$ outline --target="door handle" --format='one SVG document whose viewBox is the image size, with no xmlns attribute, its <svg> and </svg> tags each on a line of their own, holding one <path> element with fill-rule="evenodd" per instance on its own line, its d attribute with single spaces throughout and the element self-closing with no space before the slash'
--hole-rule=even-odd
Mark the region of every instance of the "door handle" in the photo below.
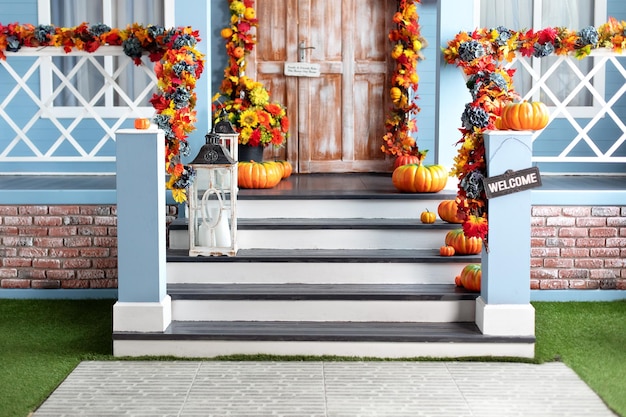
<svg viewBox="0 0 626 417">
<path fill-rule="evenodd" d="M 315 49 L 315 47 L 311 46 L 307 47 L 305 41 L 300 41 L 298 49 L 299 49 L 299 62 L 305 62 L 306 60 L 306 50 L 309 49 Z"/>
</svg>

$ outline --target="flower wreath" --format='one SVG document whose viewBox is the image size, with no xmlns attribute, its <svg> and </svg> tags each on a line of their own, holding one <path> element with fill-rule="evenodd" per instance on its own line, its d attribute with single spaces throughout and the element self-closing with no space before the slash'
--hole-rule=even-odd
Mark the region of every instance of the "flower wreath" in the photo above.
<svg viewBox="0 0 626 417">
<path fill-rule="evenodd" d="M 423 58 L 421 50 L 427 43 L 421 35 L 417 5 L 422 0 L 397 0 L 397 11 L 393 17 L 393 23 L 397 26 L 389 32 L 389 39 L 394 45 L 391 52 L 391 56 L 395 62 L 395 67 L 391 77 L 391 87 L 389 92 L 392 102 L 392 107 L 385 121 L 385 127 L 387 132 L 383 137 L 383 144 L 380 149 L 383 153 L 396 156 L 403 155 L 417 155 L 421 160 L 425 155 L 426 151 L 420 152 L 412 135 L 418 129 L 414 116 L 421 110 L 411 98 L 411 94 L 415 95 L 418 89 L 419 77 L 417 73 L 417 62 Z"/>
<path fill-rule="evenodd" d="M 93 52 L 103 45 L 122 46 L 125 54 L 134 60 L 135 65 L 142 65 L 141 56 L 145 53 L 149 53 L 149 59 L 155 63 L 155 71 L 158 81 L 158 91 L 150 100 L 156 111 L 155 122 L 165 133 L 166 145 L 166 172 L 171 176 L 166 185 L 171 191 L 176 202 L 186 201 L 186 189 L 195 176 L 191 166 L 182 165 L 180 154 L 187 155 L 189 148 L 186 140 L 189 133 L 195 129 L 196 113 L 194 109 L 196 101 L 195 85 L 204 68 L 204 56 L 196 49 L 196 45 L 200 40 L 198 32 L 189 27 L 169 29 L 154 25 L 144 26 L 135 23 L 122 30 L 102 24 L 90 25 L 84 22 L 75 27 L 63 28 L 50 25 L 37 25 L 12 23 L 6 26 L 0 25 L 0 59 L 6 59 L 4 51 L 17 52 L 23 47 L 62 47 L 68 53 L 75 49 L 88 52 Z"/>
<path fill-rule="evenodd" d="M 221 36 L 226 42 L 226 49 L 229 61 L 224 71 L 224 78 L 220 87 L 220 92 L 215 95 L 212 100 L 212 109 L 215 122 L 226 117 L 239 134 L 239 143 L 254 146 L 270 146 L 279 147 L 283 145 L 289 136 L 289 121 L 284 107 L 279 104 L 270 101 L 270 94 L 262 83 L 245 76 L 245 70 L 247 66 L 247 59 L 256 44 L 256 38 L 252 31 L 259 24 L 254 7 L 254 0 L 228 0 L 231 17 L 229 26 L 221 30 Z"/>
<path fill-rule="evenodd" d="M 626 21 L 619 22 L 612 17 L 597 29 L 591 26 L 584 28 L 577 32 L 564 28 L 548 28 L 538 31 L 515 31 L 502 27 L 478 29 L 471 33 L 461 32 L 442 49 L 446 62 L 461 67 L 467 78 L 466 86 L 470 90 L 473 101 L 465 106 L 461 119 L 462 123 L 460 145 L 452 172 L 459 180 L 457 199 L 459 210 L 464 218 L 463 229 L 468 237 L 480 237 L 487 241 L 488 229 L 486 195 L 481 181 L 486 175 L 485 149 L 483 139 L 483 131 L 495 129 L 495 123 L 505 105 L 519 99 L 519 95 L 513 89 L 513 70 L 504 69 L 503 60 L 510 62 L 518 51 L 523 56 L 544 57 L 553 54 L 561 55 L 572 54 L 579 59 L 588 56 L 593 48 L 609 48 L 620 53 L 626 46 Z"/>
</svg>

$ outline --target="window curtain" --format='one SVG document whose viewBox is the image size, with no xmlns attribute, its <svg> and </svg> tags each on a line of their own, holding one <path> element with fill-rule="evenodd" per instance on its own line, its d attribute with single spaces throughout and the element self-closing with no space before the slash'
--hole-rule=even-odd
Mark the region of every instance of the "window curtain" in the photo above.
<svg viewBox="0 0 626 417">
<path fill-rule="evenodd" d="M 163 0 L 51 0 L 51 22 L 58 26 L 67 27 L 76 26 L 83 22 L 87 22 L 91 24 L 104 23 L 113 28 L 124 28 L 131 23 L 163 25 L 164 19 L 164 11 Z M 121 62 L 130 64 L 118 78 L 117 82 L 128 96 L 133 100 L 144 90 L 148 82 L 148 75 L 141 71 L 136 69 L 128 57 L 113 58 L 113 68 L 117 68 Z M 73 80 L 73 84 L 84 97 L 89 101 L 102 86 L 104 81 L 101 75 L 87 66 L 80 69 Z M 65 89 L 55 101 L 55 105 L 74 106 L 79 104 L 75 96 Z M 76 58 L 70 57 L 55 58 L 55 63 L 65 75 L 76 65 Z M 114 105 L 125 105 L 125 102 L 114 92 L 113 99 Z M 148 106 L 149 95 L 139 105 Z M 106 104 L 104 99 L 100 99 L 96 105 L 102 106 Z M 105 57 L 100 57 L 98 62 L 103 66 Z M 61 82 L 55 78 L 54 89 Z"/>
<path fill-rule="evenodd" d="M 480 9 L 481 26 L 490 28 L 498 26 L 504 26 L 510 29 L 520 30 L 533 28 L 537 30 L 549 27 L 564 27 L 574 30 L 578 30 L 594 23 L 594 7 L 593 0 L 510 0 L 505 2 L 501 0 L 481 0 Z M 546 84 L 559 100 L 563 100 L 578 83 L 579 79 L 575 76 L 569 66 L 562 64 L 549 78 Z M 532 84 L 532 80 L 529 74 L 516 64 L 515 86 L 520 95 L 530 90 Z M 574 106 L 592 105 L 591 93 L 584 89 L 567 105 Z M 542 75 L 557 58 L 552 56 L 540 59 Z M 592 61 L 584 60 L 575 63 L 583 74 L 589 71 L 592 67 Z M 542 91 L 540 99 L 548 104 L 553 105 L 552 101 Z M 534 14 L 538 19 L 532 18 Z"/>
</svg>

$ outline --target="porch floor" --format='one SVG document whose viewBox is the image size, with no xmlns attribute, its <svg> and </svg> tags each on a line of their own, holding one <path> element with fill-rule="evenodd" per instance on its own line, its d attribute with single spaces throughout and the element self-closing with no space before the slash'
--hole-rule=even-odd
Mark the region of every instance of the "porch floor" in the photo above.
<svg viewBox="0 0 626 417">
<path fill-rule="evenodd" d="M 240 190 L 239 199 L 253 199 L 258 196 L 293 199 L 336 198 L 416 198 L 416 194 L 404 194 L 397 191 L 391 182 L 391 174 L 363 173 L 347 173 L 343 174 L 295 174 L 274 188 L 267 190 Z M 58 190 L 63 191 L 115 191 L 116 175 L 0 175 L 0 191 L 11 191 L 18 192 Z M 626 191 L 626 176 L 620 175 L 542 175 L 542 187 L 535 190 L 548 191 L 566 191 L 570 192 L 583 191 Z M 441 191 L 444 193 L 455 194 L 455 189 Z M 2 204 L 12 203 L 10 200 L 3 199 Z"/>
</svg>

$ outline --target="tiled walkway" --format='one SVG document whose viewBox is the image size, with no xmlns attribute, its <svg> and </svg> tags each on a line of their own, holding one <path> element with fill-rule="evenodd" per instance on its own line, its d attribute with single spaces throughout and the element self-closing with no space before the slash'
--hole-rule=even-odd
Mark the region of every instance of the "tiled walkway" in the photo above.
<svg viewBox="0 0 626 417">
<path fill-rule="evenodd" d="M 570 369 L 561 363 L 544 364 L 448 362 L 296 362 L 132 361 L 82 362 L 35 413 L 35 417 L 58 416 L 349 416 L 498 416 L 560 416 L 614 416 L 597 395 Z"/>
</svg>

